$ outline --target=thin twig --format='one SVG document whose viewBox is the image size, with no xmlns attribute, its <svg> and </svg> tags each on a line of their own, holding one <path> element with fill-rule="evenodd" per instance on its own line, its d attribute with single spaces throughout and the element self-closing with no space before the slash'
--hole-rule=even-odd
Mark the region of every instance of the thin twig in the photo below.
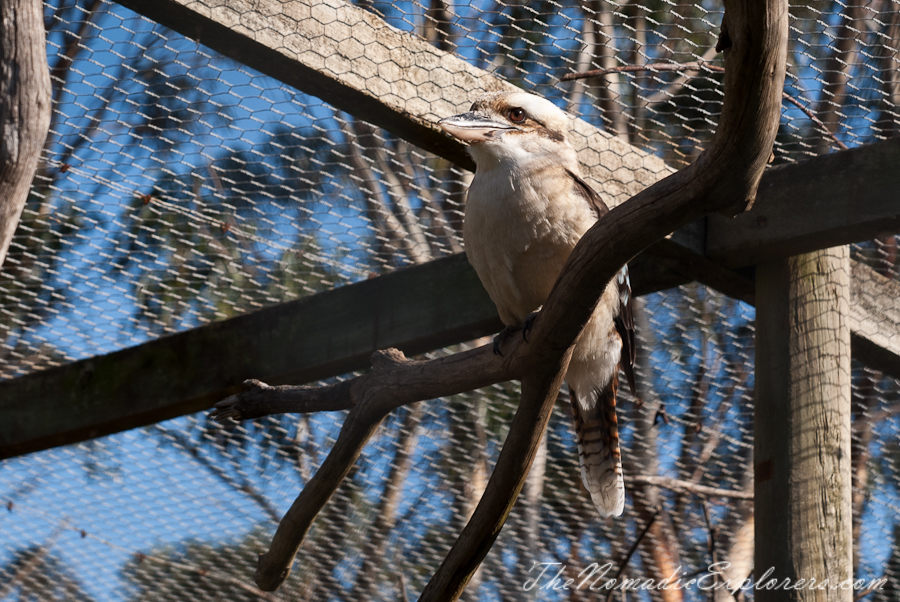
<svg viewBox="0 0 900 602">
<path fill-rule="evenodd" d="M 864 598 L 873 592 L 882 588 L 887 581 L 886 577 L 883 576 L 882 578 L 872 581 L 870 585 L 864 590 L 854 595 L 854 602 L 858 601 Z"/>
<path fill-rule="evenodd" d="M 613 73 L 623 73 L 652 71 L 665 72 L 692 70 L 700 70 L 705 68 L 718 73 L 724 72 L 724 68 L 712 65 L 705 61 L 696 61 L 688 63 L 649 63 L 645 65 L 628 65 L 620 66 L 604 69 L 599 69 L 576 73 L 569 73 L 562 76 L 560 81 L 570 81 L 604 76 Z"/>
<path fill-rule="evenodd" d="M 720 66 L 711 64 L 705 61 L 697 61 L 686 63 L 653 63 L 645 65 L 627 65 L 604 69 L 599 69 L 577 73 L 569 73 L 562 76 L 561 81 L 570 81 L 604 76 L 611 73 L 622 73 L 654 71 L 659 72 L 692 71 L 705 69 L 715 73 L 724 73 L 724 68 Z M 798 108 L 825 134 L 830 138 L 839 149 L 844 150 L 849 149 L 815 114 L 812 110 L 805 106 L 797 99 L 783 91 L 783 98 Z"/>
<path fill-rule="evenodd" d="M 261 590 L 245 582 L 243 578 L 238 578 L 215 569 L 211 569 L 199 566 L 192 563 L 175 561 L 170 559 L 151 555 L 141 555 L 141 562 L 147 561 L 173 568 L 177 568 L 194 573 L 201 579 L 205 578 L 227 584 L 240 589 L 252 595 L 261 600 L 268 602 L 275 602 L 281 599 L 275 595 Z"/>
<path fill-rule="evenodd" d="M 711 521 L 709 509 L 706 500 L 701 500 L 701 506 L 705 523 L 708 531 L 708 552 L 710 556 L 711 566 L 714 566 L 718 564 L 715 542 L 716 533 Z M 714 581 L 717 586 L 719 582 L 719 577 L 718 573 L 714 573 Z M 714 591 L 710 590 L 710 600 L 714 599 Z"/>
<path fill-rule="evenodd" d="M 611 581 L 615 583 L 621 575 L 641 542 L 651 528 L 658 516 L 660 512 L 658 508 L 650 518 L 637 538 L 632 544 L 618 568 Z M 613 594 L 615 593 L 615 588 L 611 588 L 606 598 L 606 602 L 611 602 Z"/>
<path fill-rule="evenodd" d="M 840 141 L 834 133 L 813 113 L 811 109 L 807 108 L 796 99 L 786 93 L 783 93 L 783 98 L 796 106 L 811 120 L 816 124 L 818 128 L 828 135 L 838 148 L 842 150 L 847 150 L 848 148 L 844 143 Z"/>
<path fill-rule="evenodd" d="M 634 475 L 626 477 L 626 482 L 631 483 L 640 483 L 664 488 L 676 491 L 683 491 L 688 492 L 705 497 L 717 497 L 749 500 L 753 499 L 753 491 L 741 491 L 718 488 L 701 485 L 693 482 L 662 476 Z"/>
</svg>

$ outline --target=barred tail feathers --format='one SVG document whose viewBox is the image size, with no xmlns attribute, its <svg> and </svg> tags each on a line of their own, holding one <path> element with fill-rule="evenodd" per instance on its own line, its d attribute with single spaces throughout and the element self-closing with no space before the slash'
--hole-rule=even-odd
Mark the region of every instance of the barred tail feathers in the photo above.
<svg viewBox="0 0 900 602">
<path fill-rule="evenodd" d="M 621 515 L 624 509 L 625 495 L 615 407 L 619 376 L 615 373 L 609 383 L 601 389 L 578 391 L 570 384 L 570 392 L 582 479 L 599 513 L 604 517 Z"/>
</svg>

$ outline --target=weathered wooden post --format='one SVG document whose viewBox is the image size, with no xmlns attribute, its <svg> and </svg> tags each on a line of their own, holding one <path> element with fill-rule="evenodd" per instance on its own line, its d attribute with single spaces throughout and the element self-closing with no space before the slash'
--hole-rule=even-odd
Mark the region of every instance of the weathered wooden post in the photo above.
<svg viewBox="0 0 900 602">
<path fill-rule="evenodd" d="M 755 457 L 756 548 L 754 573 L 757 583 L 756 600 L 850 601 L 854 597 L 848 581 L 852 579 L 852 547 L 850 425 L 851 407 L 849 303 L 849 248 L 843 246 L 779 260 L 757 266 Z M 827 578 L 829 587 L 818 588 Z"/>
</svg>

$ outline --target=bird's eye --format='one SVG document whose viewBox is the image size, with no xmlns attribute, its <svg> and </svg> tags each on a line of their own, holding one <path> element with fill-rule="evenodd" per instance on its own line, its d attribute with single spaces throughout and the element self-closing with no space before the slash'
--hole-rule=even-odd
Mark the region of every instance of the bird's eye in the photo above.
<svg viewBox="0 0 900 602">
<path fill-rule="evenodd" d="M 509 111 L 508 117 L 511 121 L 515 123 L 522 123 L 525 119 L 525 111 L 520 108 L 514 108 Z"/>
</svg>

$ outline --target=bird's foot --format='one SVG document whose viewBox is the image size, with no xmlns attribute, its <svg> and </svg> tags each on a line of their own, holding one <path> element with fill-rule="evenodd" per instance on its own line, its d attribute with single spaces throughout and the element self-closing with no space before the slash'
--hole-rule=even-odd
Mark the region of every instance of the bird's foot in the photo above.
<svg viewBox="0 0 900 602">
<path fill-rule="evenodd" d="M 503 354 L 501 350 L 501 345 L 515 332 L 521 328 L 517 327 L 506 326 L 503 330 L 494 337 L 493 342 L 493 354 L 503 357 Z"/>
<path fill-rule="evenodd" d="M 528 343 L 528 333 L 532 328 L 534 322 L 538 316 L 538 312 L 533 312 L 528 315 L 524 321 L 522 332 L 523 339 Z"/>
</svg>

